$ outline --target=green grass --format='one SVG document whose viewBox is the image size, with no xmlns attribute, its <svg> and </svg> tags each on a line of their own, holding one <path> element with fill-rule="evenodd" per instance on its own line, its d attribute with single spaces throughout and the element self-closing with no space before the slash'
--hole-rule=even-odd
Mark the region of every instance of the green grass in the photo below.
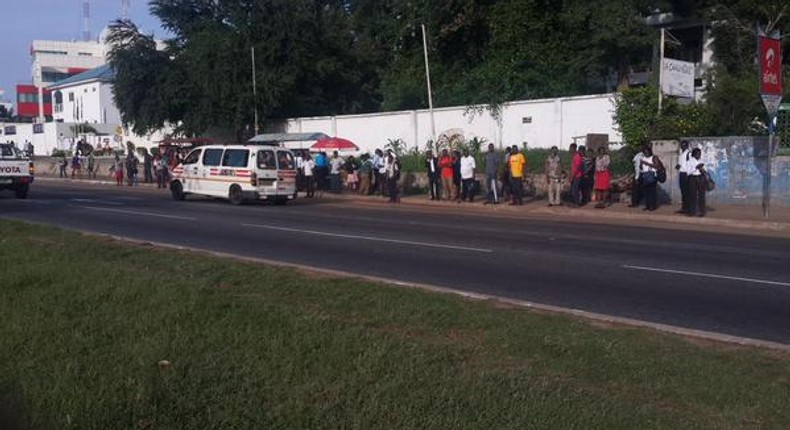
<svg viewBox="0 0 790 430">
<path fill-rule="evenodd" d="M 17 428 L 52 429 L 319 429 L 339 428 L 443 429 L 790 429 L 790 357 L 774 352 L 705 345 L 637 329 L 601 328 L 570 318 L 501 307 L 449 296 L 349 279 L 338 279 L 187 253 L 136 247 L 54 229 L 4 221 L 0 226 L 0 408 L 6 419 L 15 419 Z M 160 370 L 158 361 L 169 360 L 173 366 Z"/>
</svg>

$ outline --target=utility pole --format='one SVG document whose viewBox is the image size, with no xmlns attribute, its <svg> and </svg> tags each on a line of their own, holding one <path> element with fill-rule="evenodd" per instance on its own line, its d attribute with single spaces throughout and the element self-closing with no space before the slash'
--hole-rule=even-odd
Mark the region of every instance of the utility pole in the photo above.
<svg viewBox="0 0 790 430">
<path fill-rule="evenodd" d="M 254 119 L 254 132 L 256 136 L 259 134 L 259 123 L 257 103 L 256 67 L 255 60 L 255 50 L 253 45 L 251 48 L 252 75 L 253 97 Z"/>
<path fill-rule="evenodd" d="M 662 109 L 663 95 L 662 90 L 663 92 L 662 84 L 663 86 L 663 64 L 665 53 L 665 29 L 661 27 L 660 36 L 660 53 L 658 69 L 659 70 L 658 83 L 658 113 L 660 114 Z"/>
<path fill-rule="evenodd" d="M 423 38 L 423 43 L 425 64 L 426 76 L 427 87 L 429 106 L 432 139 L 435 144 L 436 141 L 436 133 L 433 106 L 430 73 L 428 56 L 427 43 L 426 29 L 424 24 L 421 26 Z M 420 143 L 416 142 L 414 143 L 418 145 Z"/>
</svg>

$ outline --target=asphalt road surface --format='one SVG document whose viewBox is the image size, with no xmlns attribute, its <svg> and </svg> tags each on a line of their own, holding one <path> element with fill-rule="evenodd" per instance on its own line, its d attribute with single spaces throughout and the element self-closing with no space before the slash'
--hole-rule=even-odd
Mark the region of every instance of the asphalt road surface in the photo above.
<svg viewBox="0 0 790 430">
<path fill-rule="evenodd" d="M 457 289 L 669 325 L 790 344 L 790 239 L 585 223 L 569 220 L 514 219 L 476 214 L 455 214 L 451 205 L 437 211 L 388 206 L 302 200 L 286 206 L 256 204 L 236 207 L 219 200 L 197 198 L 177 203 L 164 192 L 83 184 L 65 184 L 37 181 L 28 200 L 15 200 L 11 193 L 0 193 L 0 217 L 42 222 L 69 228 L 191 247 Z"/>
</svg>

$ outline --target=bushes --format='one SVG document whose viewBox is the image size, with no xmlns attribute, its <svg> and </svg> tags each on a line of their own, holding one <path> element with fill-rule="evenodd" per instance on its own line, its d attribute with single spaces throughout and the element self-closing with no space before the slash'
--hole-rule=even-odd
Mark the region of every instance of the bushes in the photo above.
<svg viewBox="0 0 790 430">
<path fill-rule="evenodd" d="M 645 142 L 662 139 L 676 139 L 683 136 L 702 136 L 717 135 L 716 117 L 710 104 L 698 102 L 683 105 L 673 98 L 664 98 L 662 111 L 659 115 L 657 89 L 654 85 L 644 87 L 627 89 L 617 94 L 614 101 L 615 107 L 614 119 L 617 123 L 626 145 L 635 148 Z"/>
</svg>

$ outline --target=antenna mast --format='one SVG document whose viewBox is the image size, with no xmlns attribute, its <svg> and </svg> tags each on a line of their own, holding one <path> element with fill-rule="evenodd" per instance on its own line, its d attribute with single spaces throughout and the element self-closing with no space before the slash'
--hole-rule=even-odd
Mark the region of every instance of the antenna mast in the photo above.
<svg viewBox="0 0 790 430">
<path fill-rule="evenodd" d="M 132 0 L 121 0 L 121 19 L 123 20 L 127 20 L 129 19 L 130 9 L 130 1 Z"/>
<path fill-rule="evenodd" d="M 89 0 L 85 0 L 83 4 L 83 40 L 87 42 L 91 40 L 91 35 L 89 23 L 90 19 L 90 4 Z"/>
</svg>

